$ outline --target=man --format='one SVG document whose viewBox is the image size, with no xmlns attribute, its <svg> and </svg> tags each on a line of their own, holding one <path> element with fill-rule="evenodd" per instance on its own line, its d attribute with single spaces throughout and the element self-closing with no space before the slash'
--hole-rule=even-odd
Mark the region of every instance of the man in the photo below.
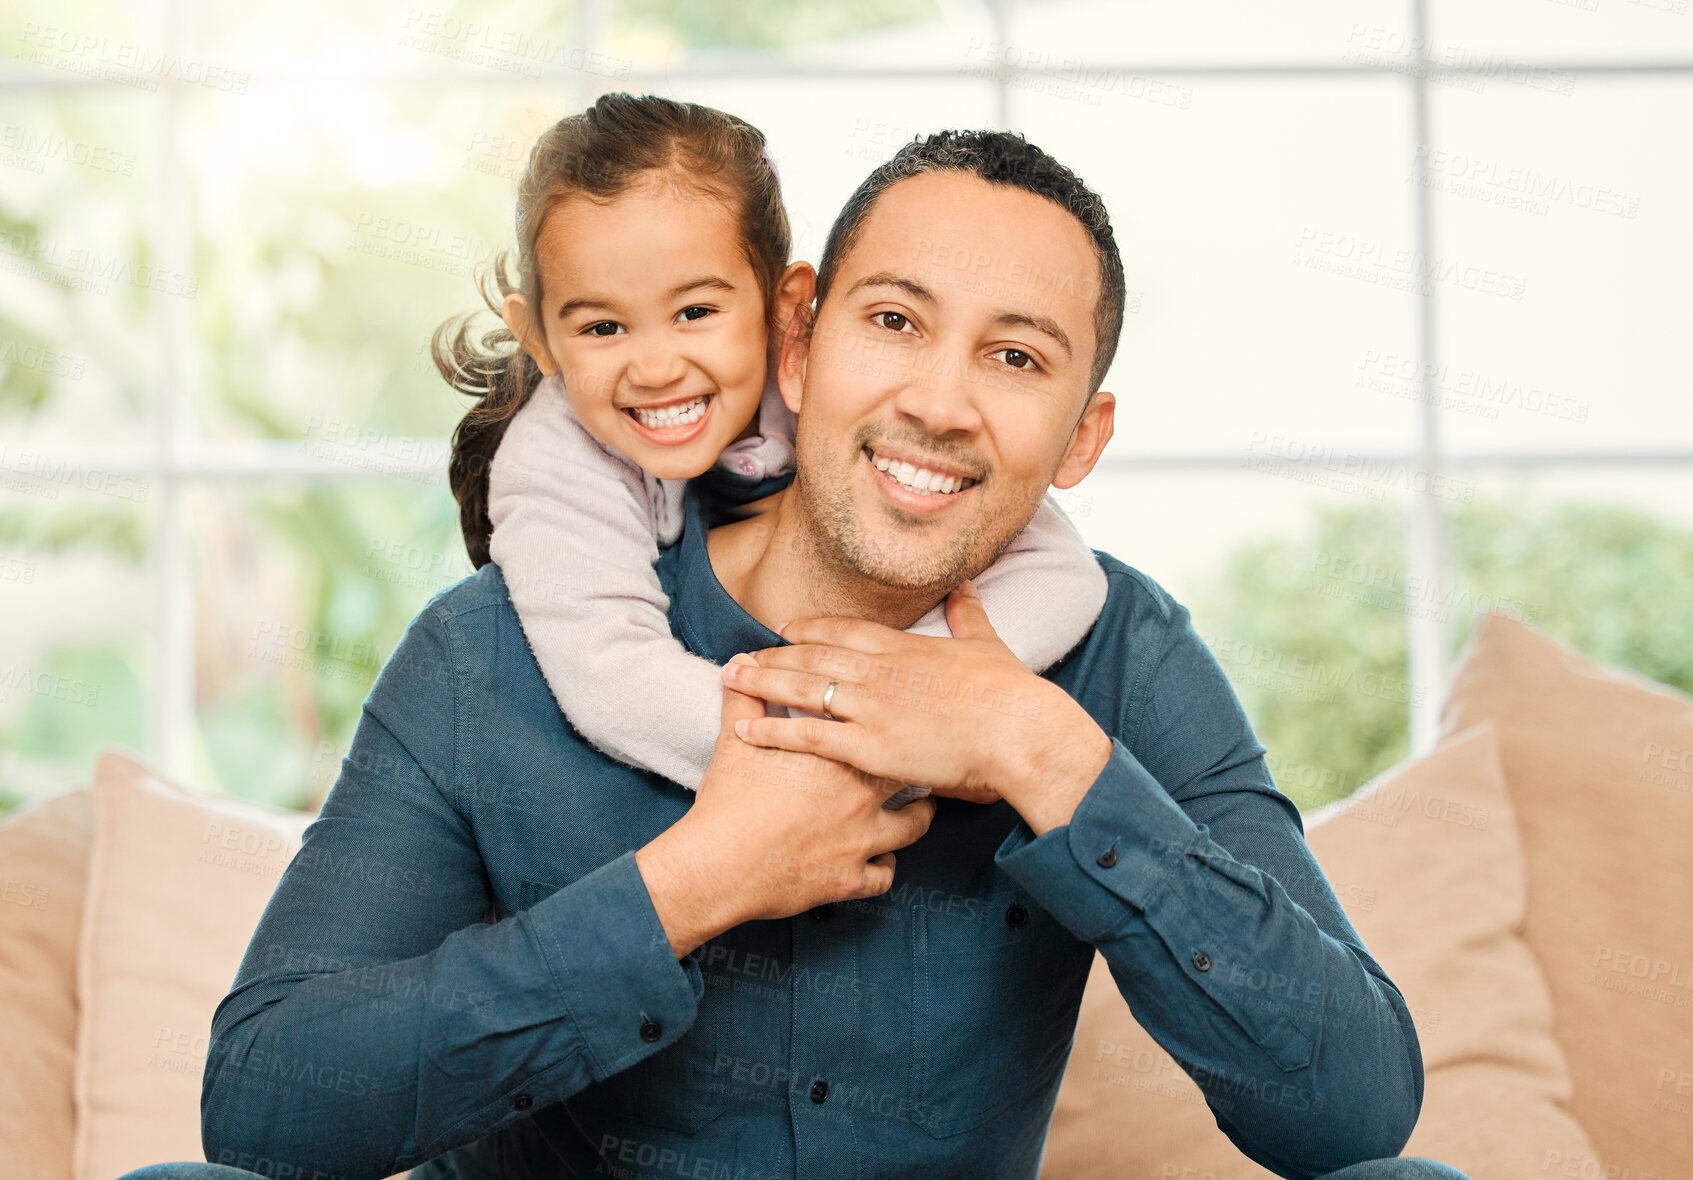
<svg viewBox="0 0 1693 1180">
<path fill-rule="evenodd" d="M 1148 578 L 1104 557 L 1111 595 L 1090 637 L 1043 679 L 1003 647 L 966 583 L 1018 534 L 1048 486 L 1070 487 L 1093 467 L 1111 434 L 1114 399 L 1098 389 L 1121 327 L 1124 278 L 1103 206 L 1072 174 L 1014 135 L 948 133 L 909 145 L 865 181 L 833 228 L 819 274 L 815 323 L 797 321 L 784 341 L 779 381 L 799 417 L 796 477 L 756 514 L 711 527 L 721 504 L 691 489 L 687 532 L 660 560 L 677 636 L 726 668 L 722 736 L 697 796 L 598 755 L 558 715 L 494 565 L 441 594 L 415 621 L 374 686 L 341 776 L 261 921 L 232 991 L 216 1011 L 202 1101 L 207 1159 L 276 1176 L 484 1176 L 1034 1176 L 1096 947 L 1137 1017 L 1191 1074 L 1234 1143 L 1283 1176 L 1454 1176 L 1443 1164 L 1385 1160 L 1404 1146 L 1422 1101 L 1422 1059 L 1403 998 L 1363 948 L 1304 844 L 1297 811 L 1274 787 L 1249 724 L 1181 607 Z M 890 458 L 976 481 L 955 492 L 918 497 L 883 470 Z M 928 640 L 899 631 L 946 597 L 954 638 Z M 894 812 L 881 805 L 904 782 L 929 784 L 936 794 Z M 761 700 L 795 706 L 839 720 L 767 718 Z M 213 1165 L 164 1165 L 135 1176 L 215 1175 Z"/>
</svg>

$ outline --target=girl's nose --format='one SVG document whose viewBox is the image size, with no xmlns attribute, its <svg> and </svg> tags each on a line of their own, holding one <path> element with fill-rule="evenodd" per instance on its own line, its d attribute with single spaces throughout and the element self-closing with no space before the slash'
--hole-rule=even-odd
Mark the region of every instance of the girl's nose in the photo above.
<svg viewBox="0 0 1693 1180">
<path fill-rule="evenodd" d="M 659 389 L 675 383 L 685 375 L 686 364 L 679 350 L 657 342 L 652 342 L 637 347 L 630 358 L 626 371 L 627 380 L 634 386 L 645 389 Z"/>
</svg>

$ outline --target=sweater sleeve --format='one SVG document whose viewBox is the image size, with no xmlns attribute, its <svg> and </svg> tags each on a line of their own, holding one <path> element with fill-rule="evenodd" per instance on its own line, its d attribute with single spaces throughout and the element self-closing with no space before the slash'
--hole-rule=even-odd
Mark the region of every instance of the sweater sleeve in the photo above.
<svg viewBox="0 0 1693 1180">
<path fill-rule="evenodd" d="M 717 666 L 690 652 L 671 634 L 668 605 L 655 568 L 659 542 L 673 540 L 680 521 L 681 481 L 657 480 L 597 442 L 576 420 L 555 377 L 547 379 L 514 418 L 501 441 L 490 471 L 491 556 L 502 572 L 530 648 L 565 716 L 598 751 L 695 790 L 708 767 L 719 726 L 722 691 Z"/>
<path fill-rule="evenodd" d="M 1093 627 L 1107 598 L 1107 578 L 1094 555 L 1050 494 L 1045 496 L 1030 523 L 989 568 L 974 579 L 993 627 L 1008 646 L 1033 672 L 1043 672 L 1077 646 Z M 915 634 L 949 636 L 944 600 L 908 629 Z"/>
</svg>

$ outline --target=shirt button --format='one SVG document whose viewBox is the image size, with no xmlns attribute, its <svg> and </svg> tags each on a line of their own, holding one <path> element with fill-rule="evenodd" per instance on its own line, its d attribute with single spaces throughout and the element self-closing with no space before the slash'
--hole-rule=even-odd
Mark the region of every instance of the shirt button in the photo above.
<svg viewBox="0 0 1693 1180">
<path fill-rule="evenodd" d="M 825 922 L 831 919 L 832 913 L 828 905 L 822 905 L 812 908 L 809 912 L 812 919 L 818 922 Z"/>
<path fill-rule="evenodd" d="M 658 1021 L 648 1020 L 642 1024 L 639 1031 L 642 1039 L 649 1043 L 654 1043 L 661 1039 L 663 1032 L 662 1026 Z"/>
<path fill-rule="evenodd" d="M 527 1110 L 531 1108 L 533 1103 L 532 1096 L 527 1093 L 520 1093 L 514 1097 L 514 1107 L 519 1110 Z"/>
<path fill-rule="evenodd" d="M 1194 954 L 1192 961 L 1194 966 L 1198 971 L 1203 972 L 1209 971 L 1212 964 L 1211 958 L 1206 952 L 1200 951 Z"/>
<path fill-rule="evenodd" d="M 1014 903 L 1007 911 L 1005 917 L 1007 925 L 1013 928 L 1019 928 L 1026 924 L 1028 917 L 1028 911 L 1019 903 Z"/>
<path fill-rule="evenodd" d="M 810 1098 L 815 1103 L 820 1104 L 826 1101 L 830 1087 L 826 1081 L 818 1080 L 810 1087 Z"/>
<path fill-rule="evenodd" d="M 1108 869 L 1114 866 L 1117 862 L 1117 855 L 1114 847 L 1113 847 L 1100 856 L 1097 861 L 1099 866 Z"/>
</svg>

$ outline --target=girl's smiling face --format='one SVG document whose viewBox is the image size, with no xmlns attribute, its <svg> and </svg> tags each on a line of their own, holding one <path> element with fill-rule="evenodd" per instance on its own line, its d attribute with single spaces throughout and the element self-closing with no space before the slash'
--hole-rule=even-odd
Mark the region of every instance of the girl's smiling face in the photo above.
<svg viewBox="0 0 1693 1180">
<path fill-rule="evenodd" d="M 607 202 L 572 195 L 547 212 L 535 245 L 542 301 L 533 318 L 521 294 L 506 299 L 506 322 L 545 375 L 560 372 L 572 410 L 591 435 L 657 477 L 686 480 L 709 469 L 727 445 L 751 431 L 765 382 L 768 335 L 765 296 L 741 246 L 735 211 L 728 201 L 670 177 L 654 177 Z"/>
</svg>

